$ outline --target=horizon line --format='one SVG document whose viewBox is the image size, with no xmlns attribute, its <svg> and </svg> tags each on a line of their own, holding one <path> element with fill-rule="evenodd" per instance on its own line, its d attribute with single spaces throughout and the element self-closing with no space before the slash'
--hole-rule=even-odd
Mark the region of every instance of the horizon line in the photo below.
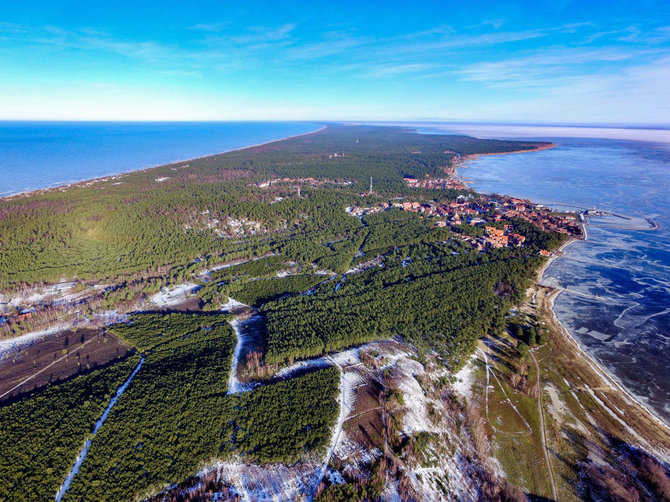
<svg viewBox="0 0 670 502">
<path fill-rule="evenodd" d="M 437 124 L 509 126 L 562 127 L 637 129 L 670 130 L 670 123 L 632 122 L 628 123 L 614 122 L 547 122 L 515 120 L 485 119 L 441 119 L 437 118 L 387 119 L 354 118 L 346 119 L 316 119 L 300 118 L 286 119 L 278 118 L 256 119 L 104 119 L 85 119 L 51 118 L 47 119 L 33 118 L 0 118 L 0 123 L 120 123 L 209 123 L 252 123 L 275 122 L 309 122 L 325 124 L 365 124 L 369 125 L 380 124 Z"/>
</svg>

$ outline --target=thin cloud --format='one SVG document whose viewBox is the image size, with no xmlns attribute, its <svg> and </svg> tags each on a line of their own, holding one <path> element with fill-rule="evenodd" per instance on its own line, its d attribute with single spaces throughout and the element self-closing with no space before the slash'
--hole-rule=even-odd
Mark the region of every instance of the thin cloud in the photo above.
<svg viewBox="0 0 670 502">
<path fill-rule="evenodd" d="M 22 26 L 12 23 L 4 22 L 0 22 L 0 33 L 10 33 L 8 34 L 16 33 L 21 33 L 25 32 L 25 30 Z"/>
<path fill-rule="evenodd" d="M 262 27 L 259 26 L 250 28 L 250 33 L 244 35 L 231 37 L 231 40 L 238 44 L 253 44 L 261 42 L 272 42 L 286 39 L 289 35 L 297 26 L 295 23 L 289 23 L 276 28 Z"/>
<path fill-rule="evenodd" d="M 628 61 L 635 61 L 644 56 L 655 53 L 650 50 L 627 51 L 620 49 L 590 49 L 575 48 L 571 49 L 554 49 L 550 51 L 545 51 L 525 57 L 507 59 L 498 61 L 475 63 L 453 72 L 464 80 L 474 82 L 481 82 L 499 86 L 508 84 L 541 86 L 553 78 L 592 73 L 596 70 L 594 64 L 622 63 Z"/>
<path fill-rule="evenodd" d="M 588 23 L 572 23 L 554 27 L 517 31 L 491 31 L 480 33 L 458 35 L 451 27 L 443 26 L 430 30 L 407 34 L 401 38 L 408 40 L 413 40 L 413 43 L 405 44 L 398 44 L 395 48 L 403 52 L 413 52 L 430 51 L 446 49 L 461 49 L 485 47 L 543 38 L 555 33 L 571 33 L 580 28 L 588 25 Z"/>
<path fill-rule="evenodd" d="M 335 36 L 333 37 L 309 43 L 304 43 L 288 48 L 283 55 L 287 60 L 311 60 L 329 57 L 346 53 L 349 54 L 353 51 L 367 44 L 370 39 L 362 38 L 355 38 L 347 36 L 341 37 Z"/>
<path fill-rule="evenodd" d="M 421 72 L 432 69 L 433 65 L 421 63 L 411 63 L 409 64 L 404 64 L 384 66 L 370 69 L 368 76 L 375 77 L 393 76 L 403 74 L 409 74 Z"/>
</svg>

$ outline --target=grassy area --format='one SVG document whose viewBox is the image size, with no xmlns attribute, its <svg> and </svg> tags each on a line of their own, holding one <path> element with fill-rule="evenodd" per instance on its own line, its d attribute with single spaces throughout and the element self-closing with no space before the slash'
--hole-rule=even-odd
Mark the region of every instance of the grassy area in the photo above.
<svg viewBox="0 0 670 502">
<path fill-rule="evenodd" d="M 639 493 L 656 493 L 663 482 L 653 474 L 659 463 L 647 438 L 657 438 L 659 446 L 668 442 L 663 429 L 648 426 L 643 415 L 608 387 L 577 352 L 575 347 L 559 331 L 544 300 L 546 291 L 541 288 L 537 295 L 537 305 L 528 301 L 520 310 L 540 323 L 545 322 L 549 331 L 546 344 L 532 350 L 540 368 L 542 387 L 534 390 L 532 384 L 538 380 L 535 365 L 516 348 L 521 340 L 528 340 L 528 327 L 516 338 L 504 333 L 480 346 L 487 352 L 489 363 L 500 379 L 500 384 L 490 376 L 492 388 L 488 391 L 489 431 L 493 450 L 511 482 L 523 486 L 529 494 L 542 497 L 552 496 L 540 434 L 540 419 L 536 399 L 539 390 L 542 402 L 547 446 L 560 500 L 582 500 L 589 497 L 618 500 L 630 500 Z M 481 354 L 477 364 L 475 391 L 481 413 L 485 414 L 484 386 L 487 378 Z M 532 428 L 532 434 L 524 434 L 525 421 Z M 633 431 L 646 430 L 647 437 Z M 600 402 L 592 397 L 591 391 L 597 395 Z M 630 413 L 624 416 L 620 410 Z"/>
<path fill-rule="evenodd" d="M 489 388 L 485 398 L 480 398 L 480 412 L 486 416 L 488 406 L 488 424 L 494 454 L 501 464 L 510 482 L 523 487 L 530 493 L 548 497 L 552 495 L 539 432 L 540 428 L 540 418 L 537 406 L 537 401 L 532 388 L 537 378 L 535 370 L 527 359 L 521 361 L 516 350 L 517 340 L 504 333 L 496 338 L 488 338 L 486 343 L 480 343 L 480 350 L 486 352 L 489 366 Z M 486 381 L 486 369 L 483 361 L 477 361 L 481 368 L 477 381 Z M 516 387 L 511 384 L 513 374 L 523 372 L 522 381 Z M 485 396 L 483 387 L 481 396 Z M 494 378 L 493 373 L 499 378 Z"/>
</svg>

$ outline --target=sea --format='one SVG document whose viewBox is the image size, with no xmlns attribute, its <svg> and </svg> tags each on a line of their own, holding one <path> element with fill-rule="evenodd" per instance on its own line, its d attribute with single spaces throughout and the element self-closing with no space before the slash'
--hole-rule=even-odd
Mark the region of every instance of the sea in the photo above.
<svg viewBox="0 0 670 502">
<path fill-rule="evenodd" d="M 464 134 L 485 138 L 533 139 L 558 143 L 556 148 L 528 153 L 478 157 L 468 162 L 456 172 L 479 192 L 507 194 L 529 199 L 562 210 L 596 209 L 611 212 L 618 216 L 588 219 L 586 240 L 574 242 L 565 249 L 564 256 L 555 260 L 543 275 L 543 283 L 565 289 L 555 300 L 555 314 L 575 339 L 633 395 L 665 422 L 670 423 L 670 130 L 584 127 L 508 126 L 473 124 L 432 124 L 419 127 L 421 133 Z M 646 218 L 651 218 L 658 228 L 650 231 Z"/>
<path fill-rule="evenodd" d="M 74 182 L 126 172 L 227 151 L 317 130 L 322 124 L 307 122 L 158 122 L 13 122 L 0 121 L 0 197 L 31 190 L 47 188 Z"/>
</svg>

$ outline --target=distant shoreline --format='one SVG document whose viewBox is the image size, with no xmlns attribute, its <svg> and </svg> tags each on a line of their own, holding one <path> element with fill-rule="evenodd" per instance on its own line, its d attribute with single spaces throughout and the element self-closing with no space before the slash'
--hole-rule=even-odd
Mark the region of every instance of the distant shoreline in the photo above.
<svg viewBox="0 0 670 502">
<path fill-rule="evenodd" d="M 269 140 L 268 141 L 231 149 L 211 154 L 179 160 L 177 160 L 162 164 L 110 174 L 94 178 L 89 178 L 68 182 L 64 182 L 55 186 L 51 186 L 47 188 L 33 189 L 26 190 L 0 197 L 0 201 L 8 201 L 21 198 L 25 198 L 45 193 L 49 193 L 55 191 L 62 191 L 65 189 L 83 186 L 86 184 L 107 181 L 113 178 L 125 176 L 131 174 L 145 172 L 164 167 L 185 162 L 190 162 L 209 158 L 229 153 L 258 147 L 274 143 L 314 134 L 318 133 L 326 129 L 328 125 L 321 125 L 323 126 L 313 131 Z"/>
<path fill-rule="evenodd" d="M 462 160 L 474 160 L 479 157 L 503 155 L 525 153 L 536 152 L 551 149 L 557 147 L 559 143 L 550 143 L 542 144 L 538 146 L 531 149 L 527 149 L 515 150 L 504 152 L 481 153 L 475 154 L 471 154 L 464 156 Z"/>
</svg>

